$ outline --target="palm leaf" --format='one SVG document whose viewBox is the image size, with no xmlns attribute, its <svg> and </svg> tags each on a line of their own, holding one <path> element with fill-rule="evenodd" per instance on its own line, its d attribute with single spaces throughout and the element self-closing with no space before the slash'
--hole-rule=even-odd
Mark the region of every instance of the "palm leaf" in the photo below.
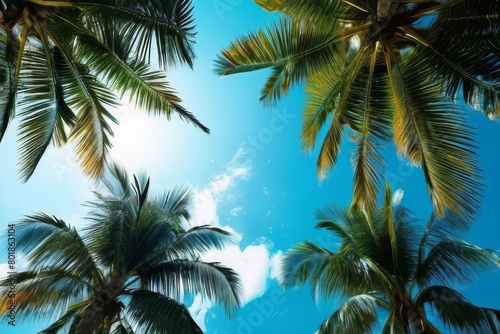
<svg viewBox="0 0 500 334">
<path fill-rule="evenodd" d="M 76 229 L 69 226 L 63 221 L 47 215 L 43 213 L 39 213 L 29 216 L 18 224 L 17 241 L 17 249 L 27 255 L 27 260 L 32 263 L 31 268 L 36 271 L 43 270 L 48 267 L 66 272 L 81 278 L 89 279 L 96 278 L 97 270 L 96 264 L 86 247 Z"/>
<path fill-rule="evenodd" d="M 483 272 L 494 268 L 500 266 L 500 259 L 497 251 L 489 249 L 483 249 L 461 240 L 444 239 L 433 247 L 429 252 L 418 268 L 416 278 L 416 282 L 421 286 L 427 286 L 432 282 L 437 282 L 449 285 L 459 283 L 470 283 L 473 277 Z"/>
<path fill-rule="evenodd" d="M 386 303 L 382 300 L 371 294 L 361 294 L 349 298 L 345 303 L 323 322 L 318 330 L 319 334 L 339 333 L 340 332 L 348 334 L 369 333 L 373 333 L 373 328 L 377 322 L 377 307 L 382 306 L 387 307 Z"/>
<path fill-rule="evenodd" d="M 57 270 L 47 269 L 43 271 L 29 271 L 16 273 L 16 308 L 19 314 L 24 319 L 30 318 L 35 319 L 45 317 L 49 314 L 53 317 L 65 310 L 73 304 L 78 303 L 87 298 L 92 291 L 89 282 L 85 281 L 62 270 Z M 9 311 L 10 299 L 6 297 L 10 287 L 10 280 L 4 280 L 0 282 L 0 290 L 2 295 L 5 296 L 0 304 L 3 313 Z"/>
<path fill-rule="evenodd" d="M 131 292 L 131 299 L 129 304 L 127 313 L 129 317 L 137 322 L 141 330 L 146 333 L 158 334 L 165 333 L 194 334 L 202 334 L 203 332 L 192 318 L 186 306 L 180 303 L 175 300 L 157 293 L 145 290 L 136 290 Z"/>
<path fill-rule="evenodd" d="M 169 120 L 173 110 L 183 119 L 192 123 L 208 134 L 209 129 L 202 124 L 193 114 L 180 105 L 181 100 L 170 86 L 166 80 L 165 74 L 160 71 L 152 71 L 147 64 L 137 59 L 129 59 L 125 61 L 119 58 L 118 55 L 101 43 L 91 35 L 82 35 L 79 40 L 81 46 L 78 51 L 79 55 L 86 64 L 91 68 L 94 73 L 98 73 L 106 81 L 108 85 L 120 92 L 122 95 L 128 92 L 138 107 L 154 115 L 166 115 Z"/>
<path fill-rule="evenodd" d="M 81 3 L 87 5 L 85 17 L 96 23 L 89 28 L 96 34 L 102 33 L 102 23 L 113 22 L 113 26 L 119 26 L 124 40 L 136 47 L 138 59 L 149 63 L 152 51 L 156 48 L 159 65 L 164 68 L 170 66 L 186 63 L 191 67 L 193 66 L 194 54 L 193 46 L 195 38 L 192 0 L 170 1 L 154 1 L 137 1 L 133 2 L 115 1 L 96 1 L 92 3 Z"/>
<path fill-rule="evenodd" d="M 217 263 L 208 263 L 199 261 L 178 260 L 158 264 L 146 271 L 139 273 L 142 283 L 142 287 L 152 291 L 156 291 L 179 300 L 181 294 L 187 292 L 193 294 L 200 294 L 218 302 L 222 304 L 229 316 L 234 315 L 240 304 L 241 284 L 237 274 L 231 269 Z"/>
<path fill-rule="evenodd" d="M 394 123 L 394 139 L 399 154 L 408 158 L 413 165 L 421 166 L 425 175 L 428 189 L 435 209 L 439 217 L 443 217 L 445 208 L 465 217 L 471 217 L 479 204 L 479 197 L 478 170 L 474 150 L 474 143 L 471 139 L 472 134 L 451 102 L 445 102 L 441 92 L 439 82 L 432 81 L 429 66 L 422 62 L 418 62 L 413 59 L 407 59 L 404 64 L 393 63 L 388 55 L 386 59 L 388 64 L 392 93 L 395 102 Z"/>
<path fill-rule="evenodd" d="M 429 304 L 435 310 L 437 315 L 447 327 L 451 328 L 458 333 L 496 333 L 500 329 L 498 320 L 493 310 L 480 308 L 471 303 L 457 291 L 444 286 L 431 286 L 421 291 L 416 299 L 417 305 Z"/>
<path fill-rule="evenodd" d="M 282 18 L 279 24 L 274 25 L 266 30 L 260 30 L 256 33 L 251 33 L 246 37 L 237 40 L 226 49 L 222 49 L 222 54 L 216 61 L 216 73 L 220 75 L 226 75 L 251 71 L 266 68 L 272 68 L 273 72 L 262 90 L 261 99 L 267 103 L 273 102 L 287 93 L 290 87 L 308 77 L 315 69 L 319 69 L 328 64 L 329 60 L 338 50 L 339 46 L 337 44 L 341 37 L 331 34 L 331 28 L 335 22 L 328 22 L 328 26 L 313 25 L 304 21 Z"/>
</svg>

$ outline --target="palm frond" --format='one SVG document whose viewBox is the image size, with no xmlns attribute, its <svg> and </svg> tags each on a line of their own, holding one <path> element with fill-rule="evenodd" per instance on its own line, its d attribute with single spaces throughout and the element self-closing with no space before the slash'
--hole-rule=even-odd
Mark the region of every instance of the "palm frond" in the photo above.
<svg viewBox="0 0 500 334">
<path fill-rule="evenodd" d="M 0 34 L 1 39 L 0 46 L 0 143 L 4 135 L 8 126 L 9 122 L 13 117 L 15 108 L 16 101 L 15 68 L 14 45 L 11 45 L 16 42 L 10 35 L 6 34 L 4 36 L 3 31 Z M 6 38 L 11 37 L 9 40 Z"/>
<path fill-rule="evenodd" d="M 416 279 L 417 284 L 422 287 L 427 286 L 431 283 L 440 283 L 452 286 L 452 284 L 469 283 L 476 276 L 483 272 L 500 266 L 499 252 L 489 249 L 484 249 L 461 240 L 444 239 L 433 247 L 428 253 L 418 268 Z"/>
<path fill-rule="evenodd" d="M 280 23 L 264 30 L 260 30 L 255 33 L 251 33 L 246 37 L 238 39 L 227 48 L 222 50 L 222 55 L 216 59 L 216 73 L 220 75 L 226 75 L 251 71 L 271 67 L 273 72 L 262 90 L 261 99 L 267 103 L 273 102 L 286 94 L 293 85 L 307 78 L 310 73 L 325 66 L 338 51 L 338 43 L 342 38 L 331 34 L 331 28 L 335 23 L 331 21 L 321 27 L 318 23 L 314 25 L 307 22 L 285 18 L 281 18 Z"/>
<path fill-rule="evenodd" d="M 157 334 L 168 333 L 191 334 L 203 334 L 203 332 L 193 319 L 185 305 L 175 300 L 157 293 L 145 290 L 135 290 L 131 292 L 131 299 L 127 309 L 128 309 L 127 315 L 138 323 L 141 331 L 147 333 Z"/>
<path fill-rule="evenodd" d="M 472 134 L 453 104 L 444 100 L 439 83 L 430 79 L 429 67 L 426 62 L 407 59 L 403 64 L 393 63 L 388 55 L 387 60 L 392 93 L 395 102 L 394 123 L 394 139 L 399 154 L 408 158 L 413 165 L 422 166 L 433 205 L 439 217 L 443 217 L 445 209 L 448 208 L 456 213 L 465 217 L 472 217 L 479 204 L 480 195 L 479 191 L 477 162 L 474 151 L 475 147 L 472 139 Z"/>
<path fill-rule="evenodd" d="M 21 145 L 18 151 L 19 158 L 18 167 L 21 174 L 21 178 L 24 182 L 31 176 L 49 144 L 56 133 L 56 121 L 58 113 L 62 113 L 60 100 L 63 98 L 57 94 L 54 86 L 58 83 L 54 82 L 56 77 L 53 71 L 54 62 L 47 41 L 43 46 L 35 44 L 31 46 L 29 51 L 25 51 L 25 57 L 22 70 L 20 74 L 20 79 L 22 83 L 20 91 L 23 97 L 20 101 L 19 105 L 22 111 L 19 115 L 21 118 L 19 128 L 19 132 Z"/>
<path fill-rule="evenodd" d="M 196 36 L 193 13 L 192 0 L 166 1 L 152 0 L 154 1 L 117 2 L 102 2 L 86 3 L 85 18 L 97 23 L 89 27 L 94 33 L 101 34 L 105 24 L 110 21 L 115 26 L 120 27 L 124 40 L 133 45 L 139 59 L 149 63 L 151 59 L 151 53 L 157 48 L 157 58 L 161 67 L 173 66 L 186 63 L 192 68 L 195 57 L 193 47 Z"/>
<path fill-rule="evenodd" d="M 20 317 L 24 319 L 37 319 L 46 317 L 48 313 L 51 317 L 57 316 L 72 305 L 88 298 L 92 290 L 89 280 L 83 280 L 62 270 L 56 270 L 46 269 L 42 271 L 29 271 L 16 273 L 16 309 Z M 9 310 L 10 298 L 7 298 L 7 294 L 10 288 L 10 280 L 6 279 L 0 282 L 0 288 L 1 294 L 5 297 L 0 304 L 2 312 L 6 312 Z"/>
<path fill-rule="evenodd" d="M 242 293 L 241 282 L 237 274 L 233 270 L 218 263 L 210 263 L 198 261 L 177 260 L 168 262 L 161 263 L 140 274 L 143 289 L 159 292 L 165 295 L 178 299 L 182 293 L 200 294 L 222 304 L 228 315 L 234 315 L 240 304 L 240 297 Z"/>
<path fill-rule="evenodd" d="M 351 158 L 355 170 L 354 177 L 353 204 L 366 211 L 371 207 L 375 206 L 377 190 L 381 188 L 385 164 L 379 150 L 390 138 L 391 116 L 391 109 L 385 93 L 387 84 L 386 78 L 375 74 L 375 66 L 377 58 L 377 53 L 375 49 L 371 53 L 370 65 L 365 67 L 359 72 L 352 88 L 349 93 L 346 107 L 349 111 L 345 112 L 350 127 L 355 133 L 355 141 L 357 150 Z"/>
<path fill-rule="evenodd" d="M 42 213 L 38 213 L 28 216 L 18 224 L 17 241 L 17 249 L 27 256 L 27 260 L 31 263 L 31 269 L 37 271 L 43 271 L 47 267 L 61 270 L 75 276 L 87 279 L 92 279 L 97 273 L 97 266 L 92 256 L 91 256 L 76 229 L 69 226 L 63 221 Z"/>
<path fill-rule="evenodd" d="M 340 333 L 340 332 L 348 334 L 369 333 L 373 333 L 373 328 L 377 322 L 377 309 L 382 305 L 387 308 L 386 303 L 382 300 L 371 294 L 360 294 L 349 298 L 345 303 L 323 322 L 318 330 L 318 334 Z"/>
<path fill-rule="evenodd" d="M 90 300 L 86 300 L 71 306 L 67 310 L 58 320 L 53 323 L 48 327 L 39 332 L 38 334 L 57 334 L 62 332 L 62 330 L 72 322 L 79 312 L 90 304 Z"/>
<path fill-rule="evenodd" d="M 476 50 L 467 45 L 467 47 L 457 48 L 452 45 L 441 45 L 440 38 L 432 45 L 426 40 L 419 36 L 414 34 L 419 46 L 414 49 L 415 54 L 413 61 L 420 63 L 426 63 L 432 69 L 433 73 L 430 78 L 438 82 L 442 81 L 445 88 L 445 94 L 455 100 L 459 89 L 462 88 L 464 100 L 475 109 L 480 110 L 491 118 L 498 117 L 499 110 L 500 88 L 500 66 L 498 62 L 498 56 L 489 50 Z M 489 27 L 492 29 L 499 29 L 500 27 Z"/>
<path fill-rule="evenodd" d="M 279 11 L 291 16 L 303 19 L 310 19 L 313 21 L 331 20 L 331 15 L 336 15 L 342 18 L 342 13 L 346 11 L 348 8 L 349 3 L 356 3 L 357 1 L 322 0 L 308 2 L 304 2 L 300 0 L 253 0 L 261 7 L 268 11 Z M 366 9 L 362 4 L 360 9 Z"/>
<path fill-rule="evenodd" d="M 497 333 L 500 328 L 498 319 L 495 314 L 494 310 L 481 308 L 472 304 L 462 295 L 457 291 L 444 286 L 431 286 L 421 291 L 416 299 L 416 304 L 420 306 L 426 304 L 430 305 L 437 315 L 447 327 L 458 333 Z"/>
<path fill-rule="evenodd" d="M 99 73 L 100 77 L 104 78 L 107 84 L 122 94 L 129 93 L 131 98 L 136 103 L 136 107 L 140 108 L 154 115 L 165 115 L 169 119 L 174 111 L 184 120 L 192 123 L 208 134 L 209 129 L 205 126 L 190 112 L 180 105 L 181 100 L 167 82 L 165 74 L 161 71 L 154 71 L 149 68 L 148 64 L 137 59 L 129 59 L 125 61 L 121 59 L 106 46 L 101 43 L 91 35 L 81 35 L 79 41 L 80 47 L 78 50 L 79 57 L 91 68 L 94 73 Z"/>
<path fill-rule="evenodd" d="M 190 190 L 186 187 L 182 187 L 178 188 L 175 188 L 165 193 L 159 195 L 154 201 L 168 213 L 174 217 L 181 218 L 181 217 L 188 221 L 191 217 L 188 209 L 192 202 L 192 195 Z"/>
</svg>

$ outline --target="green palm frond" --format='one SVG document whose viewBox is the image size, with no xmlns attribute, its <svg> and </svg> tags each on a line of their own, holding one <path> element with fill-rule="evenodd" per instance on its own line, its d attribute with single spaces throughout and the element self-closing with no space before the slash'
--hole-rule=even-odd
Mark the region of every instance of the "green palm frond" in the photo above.
<svg viewBox="0 0 500 334">
<path fill-rule="evenodd" d="M 474 213 L 479 204 L 480 195 L 479 190 L 477 161 L 474 154 L 475 147 L 472 134 L 453 104 L 443 101 L 440 84 L 430 79 L 429 67 L 423 63 L 408 61 L 403 64 L 394 64 L 389 74 L 392 92 L 395 102 L 394 125 L 394 139 L 399 154 L 408 158 L 413 165 L 420 166 L 424 172 L 428 189 L 435 209 L 441 218 L 444 214 L 444 210 L 448 208 L 458 214 L 470 218 Z"/>
<path fill-rule="evenodd" d="M 159 195 L 155 200 L 156 203 L 172 216 L 180 219 L 182 217 L 184 219 L 188 221 L 191 217 L 189 211 L 189 207 L 192 201 L 192 195 L 188 188 L 184 187 L 179 188 L 175 188 L 165 193 Z M 180 220 L 177 222 L 180 226 Z"/>
<path fill-rule="evenodd" d="M 182 248 L 195 250 L 201 253 L 214 249 L 222 249 L 229 243 L 234 243 L 234 235 L 220 228 L 207 225 L 200 226 L 194 227 L 180 234 L 177 240 L 171 245 L 182 249 Z"/>
<path fill-rule="evenodd" d="M 470 219 L 478 208 L 481 188 L 472 134 L 454 102 L 457 98 L 482 111 L 492 119 L 500 116 L 500 64 L 498 51 L 500 6 L 497 1 L 480 0 L 476 2 L 458 0 L 437 2 L 429 0 L 395 1 L 322 0 L 305 2 L 298 0 L 254 0 L 265 10 L 283 12 L 280 23 L 236 39 L 223 50 L 216 62 L 216 73 L 224 75 L 270 68 L 271 72 L 261 97 L 264 102 L 274 102 L 284 96 L 293 83 L 306 82 L 307 101 L 304 110 L 301 138 L 305 152 L 313 149 L 319 132 L 326 123 L 329 127 L 323 140 L 318 158 L 317 167 L 320 178 L 324 178 L 336 164 L 346 126 L 356 143 L 353 204 L 363 208 L 376 203 L 376 194 L 380 187 L 384 164 L 380 150 L 392 135 L 399 155 L 408 158 L 413 165 L 422 167 L 434 209 L 442 219 L 447 209 Z M 393 123 L 393 133 L 387 126 Z"/>
<path fill-rule="evenodd" d="M 261 99 L 267 103 L 275 101 L 288 92 L 293 85 L 305 79 L 315 70 L 319 69 L 328 64 L 329 60 L 338 53 L 340 36 L 330 36 L 330 30 L 335 22 L 329 22 L 330 27 L 326 25 L 322 27 L 293 19 L 281 18 L 280 23 L 264 30 L 260 30 L 236 41 L 227 48 L 222 50 L 222 54 L 216 61 L 216 74 L 225 75 L 252 71 L 265 68 L 272 68 L 272 74 L 267 81 L 262 91 Z"/>
<path fill-rule="evenodd" d="M 13 118 L 14 114 L 16 100 L 15 81 L 16 83 L 15 74 L 15 66 L 16 68 L 13 45 L 13 38 L 7 39 L 12 34 L 5 34 L 0 30 L 0 107 L 0 143 L 4 135 L 10 120 Z"/>
<path fill-rule="evenodd" d="M 416 277 L 416 282 L 421 286 L 427 286 L 432 282 L 437 282 L 451 286 L 458 283 L 470 283 L 474 276 L 478 276 L 479 274 L 493 269 L 500 266 L 499 252 L 489 249 L 484 249 L 461 240 L 444 239 L 429 250 L 425 258 L 419 266 Z"/>
<path fill-rule="evenodd" d="M 58 320 L 53 323 L 48 327 L 39 332 L 38 334 L 55 334 L 62 333 L 66 326 L 68 326 L 77 316 L 79 312 L 90 304 L 90 299 L 82 302 L 75 304 L 69 307 L 66 312 Z"/>
<path fill-rule="evenodd" d="M 347 9 L 350 1 L 328 0 L 322 0 L 306 2 L 299 0 L 253 0 L 261 7 L 268 11 L 281 11 L 289 15 L 302 18 L 311 19 L 314 21 L 329 19 L 328 15 L 324 15 L 327 13 L 341 13 Z M 354 3 L 357 1 L 353 1 L 350 3 Z"/>
<path fill-rule="evenodd" d="M 462 93 L 466 103 L 467 103 L 475 109 L 480 110 L 492 119 L 499 117 L 500 81 L 500 66 L 498 62 L 498 55 L 496 55 L 489 50 L 475 50 L 468 46 L 461 49 L 451 45 L 441 44 L 442 37 L 438 37 L 435 43 L 431 44 L 426 40 L 419 36 L 414 39 L 421 44 L 415 48 L 415 57 L 414 61 L 418 63 L 427 63 L 431 62 L 433 74 L 429 77 L 439 83 L 443 78 L 445 79 L 443 83 L 446 94 L 455 100 L 460 88 L 462 88 Z M 490 27 L 490 29 L 499 29 L 499 27 Z M 436 28 L 437 31 L 441 30 Z"/>
<path fill-rule="evenodd" d="M 85 173 L 92 178 L 100 177 L 104 171 L 113 134 L 109 122 L 116 122 L 110 110 L 118 104 L 115 92 L 122 96 L 129 94 L 138 107 L 153 115 L 165 115 L 169 120 L 173 112 L 208 134 L 210 130 L 181 104 L 181 99 L 167 81 L 165 73 L 151 69 L 149 62 L 154 51 L 162 68 L 186 64 L 192 67 L 194 58 L 193 44 L 195 35 L 192 0 L 152 1 L 120 1 L 112 0 L 94 1 L 37 1 L 23 1 L 23 5 L 7 3 L 1 8 L 0 41 L 0 142 L 4 135 L 10 120 L 17 114 L 20 118 L 19 173 L 24 182 L 31 176 L 49 144 L 63 145 L 70 141 L 76 144 L 76 156 Z"/>
<path fill-rule="evenodd" d="M 318 330 L 318 334 L 341 333 L 351 334 L 366 333 L 373 333 L 373 328 L 377 322 L 377 309 L 382 306 L 384 309 L 388 306 L 382 299 L 370 294 L 362 294 L 351 297 L 330 316 L 323 322 Z"/>
<path fill-rule="evenodd" d="M 193 319 L 185 305 L 175 300 L 157 293 L 145 290 L 135 290 L 131 292 L 131 299 L 127 315 L 138 323 L 142 332 L 155 334 L 168 333 L 191 334 L 202 334 L 203 332 Z"/>
<path fill-rule="evenodd" d="M 19 223 L 17 237 L 17 248 L 22 252 L 26 254 L 28 261 L 32 262 L 31 269 L 37 271 L 41 271 L 48 266 L 53 269 L 58 269 L 76 276 L 87 279 L 96 278 L 97 271 L 97 267 L 94 259 L 88 251 L 82 239 L 74 227 L 67 226 L 65 222 L 54 217 L 49 216 L 43 213 L 38 213 L 28 217 Z"/>
<path fill-rule="evenodd" d="M 30 318 L 38 319 L 49 315 L 54 316 L 59 312 L 63 311 L 89 297 L 92 292 L 92 288 L 90 282 L 82 280 L 78 277 L 74 276 L 63 270 L 55 270 L 47 269 L 42 271 L 19 272 L 16 276 L 16 308 L 19 314 L 23 319 Z M 10 281 L 4 280 L 0 282 L 0 290 L 2 295 L 5 296 L 0 304 L 2 313 L 7 312 L 10 303 L 10 299 L 6 297 L 8 291 L 10 287 Z"/>
<path fill-rule="evenodd" d="M 97 34 L 102 33 L 102 23 L 115 21 L 113 25 L 123 27 L 122 33 L 123 39 L 132 45 L 136 45 L 138 59 L 150 63 L 152 51 L 157 47 L 157 56 L 160 67 L 174 66 L 179 64 L 186 63 L 191 67 L 193 66 L 194 54 L 193 46 L 196 34 L 194 30 L 193 6 L 191 0 L 173 1 L 137 1 L 133 2 L 121 1 L 96 1 L 85 12 L 85 16 L 96 23 L 90 28 Z"/>
<path fill-rule="evenodd" d="M 421 291 L 416 300 L 417 305 L 429 304 L 446 326 L 458 333 L 497 333 L 500 329 L 500 324 L 498 319 L 493 310 L 481 308 L 472 304 L 462 295 L 457 291 L 444 286 L 431 286 Z"/>
<path fill-rule="evenodd" d="M 161 263 L 140 274 L 143 289 L 154 291 L 170 296 L 176 299 L 180 299 L 178 287 L 182 286 L 185 292 L 193 294 L 200 294 L 218 302 L 222 304 L 228 315 L 233 316 L 240 305 L 241 283 L 237 275 L 233 270 L 218 263 L 210 263 L 198 261 L 177 260 L 172 262 Z"/>
</svg>

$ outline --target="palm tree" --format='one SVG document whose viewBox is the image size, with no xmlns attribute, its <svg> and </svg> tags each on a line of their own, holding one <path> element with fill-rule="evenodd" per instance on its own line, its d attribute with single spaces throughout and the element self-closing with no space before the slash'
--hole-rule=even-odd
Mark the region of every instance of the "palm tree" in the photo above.
<svg viewBox="0 0 500 334">
<path fill-rule="evenodd" d="M 18 310 L 17 316 L 28 318 L 44 317 L 57 315 L 58 319 L 40 333 L 108 334 L 113 333 L 177 333 L 186 334 L 203 333 L 181 301 L 184 295 L 198 294 L 221 303 L 229 315 L 233 315 L 240 303 L 240 281 L 235 271 L 218 263 L 203 262 L 199 256 L 210 249 L 221 249 L 231 240 L 230 233 L 215 227 L 200 226 L 185 230 L 182 223 L 189 218 L 190 193 L 185 189 L 177 189 L 153 198 L 149 194 L 149 178 L 136 176 L 132 186 L 123 170 L 113 165 L 110 173 L 112 177 L 105 182 L 107 193 L 96 192 L 96 201 L 90 204 L 92 210 L 87 217 L 90 222 L 81 235 L 77 230 L 58 218 L 41 213 L 29 216 L 17 226 L 17 249 L 25 255 L 29 264 L 29 270 L 18 273 L 16 299 Z M 7 293 L 10 285 L 5 279 L 0 290 L 2 297 L 1 307 L 4 313 L 9 304 Z"/>
<path fill-rule="evenodd" d="M 455 333 L 500 333 L 500 311 L 473 305 L 460 292 L 453 288 L 454 284 L 464 284 L 470 282 L 475 275 L 500 265 L 498 251 L 483 249 L 459 239 L 460 231 L 467 223 L 453 214 L 441 220 L 432 216 L 424 231 L 420 230 L 408 210 L 402 206 L 391 207 L 391 190 L 387 187 L 383 207 L 371 209 L 370 219 L 358 209 L 344 210 L 331 206 L 317 211 L 318 227 L 333 233 L 341 241 L 336 252 L 309 241 L 296 245 L 286 254 L 282 263 L 283 272 L 280 283 L 286 288 L 310 283 L 315 296 L 329 298 L 334 293 L 347 296 L 345 302 L 324 321 L 318 330 L 318 334 L 337 333 L 371 333 L 382 314 L 387 314 L 381 333 L 440 333 L 439 329 L 429 321 L 428 312 L 440 319 L 444 325 L 453 329 Z"/>
<path fill-rule="evenodd" d="M 95 177 L 103 173 L 112 134 L 109 122 L 117 122 L 111 111 L 120 103 L 115 92 L 134 101 L 136 106 L 153 115 L 166 115 L 168 119 L 174 113 L 208 133 L 209 129 L 199 122 L 195 116 L 181 105 L 181 100 L 168 83 L 164 71 L 152 69 L 149 65 L 152 55 L 162 69 L 173 66 L 186 64 L 192 67 L 194 55 L 193 46 L 195 36 L 191 0 L 146 1 L 104 0 L 74 1 L 24 0 L 0 1 L 0 142 L 10 121 L 16 114 L 19 121 L 19 171 L 24 182 L 31 176 L 49 144 L 63 145 L 69 140 L 75 143 L 77 159 L 87 175 Z"/>
<path fill-rule="evenodd" d="M 383 175 L 385 163 L 380 151 L 393 139 L 399 156 L 408 159 L 411 164 L 422 168 L 433 205 L 440 218 L 448 208 L 461 215 L 472 216 L 478 206 L 480 186 L 477 179 L 478 173 L 471 130 L 460 111 L 462 107 L 454 104 L 457 98 L 480 110 L 494 120 L 500 115 L 500 55 L 497 51 L 500 47 L 500 1 L 483 0 L 322 0 L 314 1 L 292 0 L 254 0 L 268 11 L 278 10 L 284 15 L 272 26 L 236 39 L 222 51 L 216 62 L 216 71 L 220 76 L 269 68 L 271 73 L 262 90 L 261 100 L 266 103 L 274 103 L 287 93 L 294 84 L 306 82 L 307 99 L 303 112 L 302 139 L 304 151 L 313 151 L 320 131 L 327 123 L 328 128 L 319 152 L 317 163 L 319 178 L 324 178 L 337 161 L 344 135 L 348 135 L 356 143 L 352 159 L 355 168 L 354 177 L 353 204 L 363 209 L 376 204 L 376 195 L 383 187 Z"/>
</svg>

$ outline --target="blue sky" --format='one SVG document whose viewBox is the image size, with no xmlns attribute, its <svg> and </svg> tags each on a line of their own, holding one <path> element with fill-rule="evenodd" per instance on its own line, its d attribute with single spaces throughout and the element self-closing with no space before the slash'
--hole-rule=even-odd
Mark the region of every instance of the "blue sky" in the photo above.
<svg viewBox="0 0 500 334">
<path fill-rule="evenodd" d="M 308 286 L 283 293 L 275 278 L 279 270 L 278 263 L 283 253 L 293 245 L 306 239 L 335 247 L 335 241 L 314 229 L 313 210 L 326 204 L 348 205 L 351 199 L 352 168 L 349 161 L 349 141 L 345 141 L 339 161 L 327 179 L 320 184 L 316 176 L 316 151 L 304 155 L 299 138 L 304 95 L 300 87 L 296 88 L 273 109 L 264 108 L 259 102 L 259 93 L 268 72 L 260 72 L 220 78 L 213 74 L 214 60 L 217 53 L 233 39 L 272 21 L 276 17 L 265 12 L 249 0 L 207 0 L 194 2 L 198 35 L 195 49 L 197 54 L 194 70 L 178 69 L 169 70 L 169 78 L 184 100 L 184 105 L 212 130 L 210 136 L 174 117 L 170 122 L 163 118 L 149 118 L 126 104 L 115 112 L 122 125 L 116 128 L 112 156 L 131 172 L 145 169 L 151 177 L 153 189 L 166 189 L 186 184 L 194 190 L 193 224 L 209 223 L 230 229 L 239 236 L 239 243 L 224 252 L 208 254 L 206 259 L 221 261 L 235 268 L 242 276 L 244 287 L 244 306 L 235 319 L 228 320 L 217 306 L 197 298 L 189 305 L 195 318 L 208 334 L 314 333 L 323 319 L 335 309 L 337 300 L 314 302 Z M 94 183 L 84 178 L 75 162 L 71 147 L 49 149 L 32 178 L 26 184 L 19 184 L 16 172 L 16 125 L 14 121 L 0 147 L 0 223 L 3 227 L 34 211 L 45 211 L 80 227 L 86 210 L 81 204 L 91 199 Z M 478 130 L 477 141 L 485 191 L 480 212 L 466 240 L 484 247 L 499 249 L 500 221 L 497 207 L 500 197 L 500 178 L 496 161 L 500 155 L 498 123 L 492 122 L 478 112 L 470 111 L 469 123 Z M 393 189 L 402 188 L 405 193 L 402 203 L 424 220 L 429 217 L 431 207 L 422 172 L 398 160 L 394 152 L 387 152 L 387 176 Z M 458 288 L 473 302 L 482 306 L 500 308 L 500 270 L 477 278 L 471 286 Z M 35 333 L 47 326 L 47 320 L 42 319 L 38 322 L 27 322 L 12 328 L 0 323 L 2 333 Z M 6 265 L 0 265 L 0 277 L 5 273 Z M 6 263 L 6 255 L 1 255 L 0 263 Z"/>
</svg>

